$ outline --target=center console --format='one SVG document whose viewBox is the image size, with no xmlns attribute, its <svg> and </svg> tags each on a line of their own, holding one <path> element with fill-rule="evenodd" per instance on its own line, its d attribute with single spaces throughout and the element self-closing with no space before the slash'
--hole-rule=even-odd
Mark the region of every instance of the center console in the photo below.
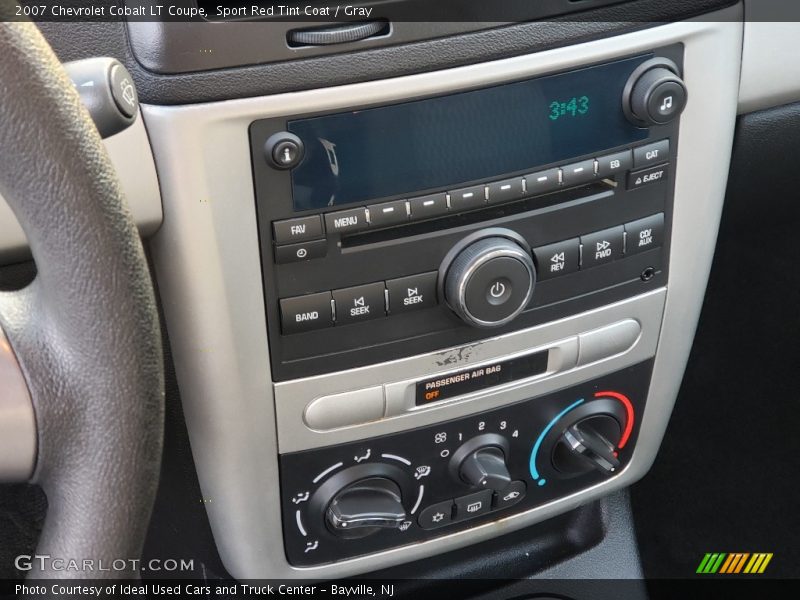
<svg viewBox="0 0 800 600">
<path fill-rule="evenodd" d="M 536 523 L 632 483 L 649 469 L 669 418 L 701 304 L 722 202 L 736 107 L 737 66 L 707 68 L 714 53 L 739 51 L 741 24 L 708 20 L 667 25 L 565 48 L 437 72 L 282 95 L 183 107 L 143 107 L 158 164 L 163 165 L 164 226 L 154 241 L 154 252 L 196 464 L 220 555 L 236 577 L 343 577 L 430 556 Z"/>
</svg>

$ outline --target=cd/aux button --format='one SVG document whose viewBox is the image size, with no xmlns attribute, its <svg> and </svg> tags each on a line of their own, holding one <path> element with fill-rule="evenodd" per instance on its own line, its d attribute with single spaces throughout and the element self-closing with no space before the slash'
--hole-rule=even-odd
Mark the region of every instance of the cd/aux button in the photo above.
<svg viewBox="0 0 800 600">
<path fill-rule="evenodd" d="M 348 288 L 333 291 L 333 297 L 335 304 L 336 321 L 337 325 L 355 323 L 385 316 L 385 288 L 383 282 L 379 282 Z"/>
</svg>

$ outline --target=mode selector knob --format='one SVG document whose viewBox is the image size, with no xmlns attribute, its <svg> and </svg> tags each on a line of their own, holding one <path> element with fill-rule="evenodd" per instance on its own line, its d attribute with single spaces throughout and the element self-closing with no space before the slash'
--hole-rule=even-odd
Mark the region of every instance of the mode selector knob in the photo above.
<svg viewBox="0 0 800 600">
<path fill-rule="evenodd" d="M 536 271 L 529 251 L 515 233 L 508 231 L 509 237 L 493 235 L 479 239 L 461 248 L 447 267 L 444 285 L 445 298 L 452 310 L 470 325 L 486 328 L 500 326 L 512 320 L 522 312 L 531 300 L 536 279 Z"/>
<path fill-rule="evenodd" d="M 406 512 L 403 506 L 400 487 L 393 481 L 384 477 L 371 477 L 350 484 L 336 494 L 327 508 L 326 517 L 329 528 L 340 537 L 351 538 L 365 537 L 381 529 L 397 529 L 406 519 Z"/>
</svg>

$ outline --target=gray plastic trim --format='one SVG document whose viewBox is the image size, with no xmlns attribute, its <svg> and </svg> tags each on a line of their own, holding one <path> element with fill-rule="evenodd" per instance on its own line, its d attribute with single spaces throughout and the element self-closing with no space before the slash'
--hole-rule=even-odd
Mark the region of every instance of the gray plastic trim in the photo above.
<svg viewBox="0 0 800 600">
<path fill-rule="evenodd" d="M 35 467 L 37 452 L 37 431 L 32 400 L 24 377 L 13 350 L 2 329 L 0 327 L 0 482 L 24 481 L 30 478 Z"/>
<path fill-rule="evenodd" d="M 662 288 L 637 297 L 561 320 L 458 347 L 360 368 L 274 384 L 279 453 L 293 452 L 393 433 L 460 417 L 535 397 L 637 364 L 654 356 L 661 326 L 666 290 Z M 415 384 L 419 380 L 442 376 L 464 369 L 545 350 L 550 350 L 547 370 L 543 374 L 457 397 L 422 407 L 414 407 Z M 357 425 L 326 431 L 312 429 L 304 423 L 303 416 L 307 406 L 318 397 L 358 390 L 385 383 L 386 418 L 378 420 L 373 417 Z M 616 349 L 612 343 L 606 356 L 595 355 L 595 362 L 575 368 L 578 357 L 578 335 L 600 328 L 614 337 L 615 328 L 628 323 L 634 324 L 637 334 L 623 350 Z"/>
<path fill-rule="evenodd" d="M 159 227 L 163 217 L 158 179 L 148 137 L 143 120 L 140 114 L 133 124 L 123 131 L 104 140 L 105 146 L 117 172 L 123 190 L 140 232 L 143 237 L 151 236 Z M 0 263 L 11 263 L 29 258 L 27 240 L 12 211 L 4 199 L 0 196 Z"/>
<path fill-rule="evenodd" d="M 800 36 L 800 8 L 797 4 L 783 0 L 746 0 L 745 5 L 745 17 L 741 79 L 739 93 L 739 113 L 743 114 L 800 100 L 800 62 L 794 59 L 797 53 L 797 43 Z"/>
<path fill-rule="evenodd" d="M 692 22 L 674 23 L 569 47 L 443 71 L 274 96 L 177 107 L 143 106 L 158 168 L 164 201 L 164 224 L 153 240 L 154 259 L 194 456 L 214 535 L 225 566 L 236 578 L 344 577 L 430 556 L 521 528 L 574 508 L 642 478 L 652 464 L 666 428 L 692 342 L 711 263 L 723 201 L 736 114 L 742 39 L 741 9 L 736 6 Z M 691 96 L 681 120 L 672 231 L 669 286 L 651 386 L 637 447 L 629 466 L 617 476 L 591 488 L 515 516 L 430 541 L 321 567 L 301 569 L 291 567 L 280 550 L 281 524 L 274 401 L 270 371 L 255 206 L 247 131 L 252 120 L 290 114 L 352 107 L 486 85 L 622 57 L 676 42 L 685 44 L 684 78 Z"/>
</svg>

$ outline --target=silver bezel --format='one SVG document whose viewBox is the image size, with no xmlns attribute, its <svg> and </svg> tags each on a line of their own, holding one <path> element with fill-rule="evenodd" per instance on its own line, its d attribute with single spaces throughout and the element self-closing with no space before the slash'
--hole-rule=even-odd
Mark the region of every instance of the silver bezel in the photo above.
<svg viewBox="0 0 800 600">
<path fill-rule="evenodd" d="M 545 52 L 435 72 L 272 96 L 184 106 L 144 106 L 142 110 L 155 153 L 164 204 L 164 224 L 153 240 L 153 255 L 194 457 L 215 540 L 225 566 L 235 578 L 341 578 L 435 555 L 539 522 L 628 485 L 645 474 L 655 458 L 677 394 L 702 303 L 722 207 L 735 122 L 742 41 L 741 5 L 688 22 L 673 23 Z M 638 443 L 629 466 L 615 478 L 519 515 L 425 542 L 324 566 L 302 569 L 290 566 L 279 549 L 282 536 L 274 397 L 271 379 L 248 130 L 255 119 L 351 108 L 465 89 L 549 73 L 645 52 L 671 43 L 684 43 L 684 80 L 692 95 L 682 116 L 676 168 L 668 289 L 647 407 L 642 417 Z"/>
</svg>

